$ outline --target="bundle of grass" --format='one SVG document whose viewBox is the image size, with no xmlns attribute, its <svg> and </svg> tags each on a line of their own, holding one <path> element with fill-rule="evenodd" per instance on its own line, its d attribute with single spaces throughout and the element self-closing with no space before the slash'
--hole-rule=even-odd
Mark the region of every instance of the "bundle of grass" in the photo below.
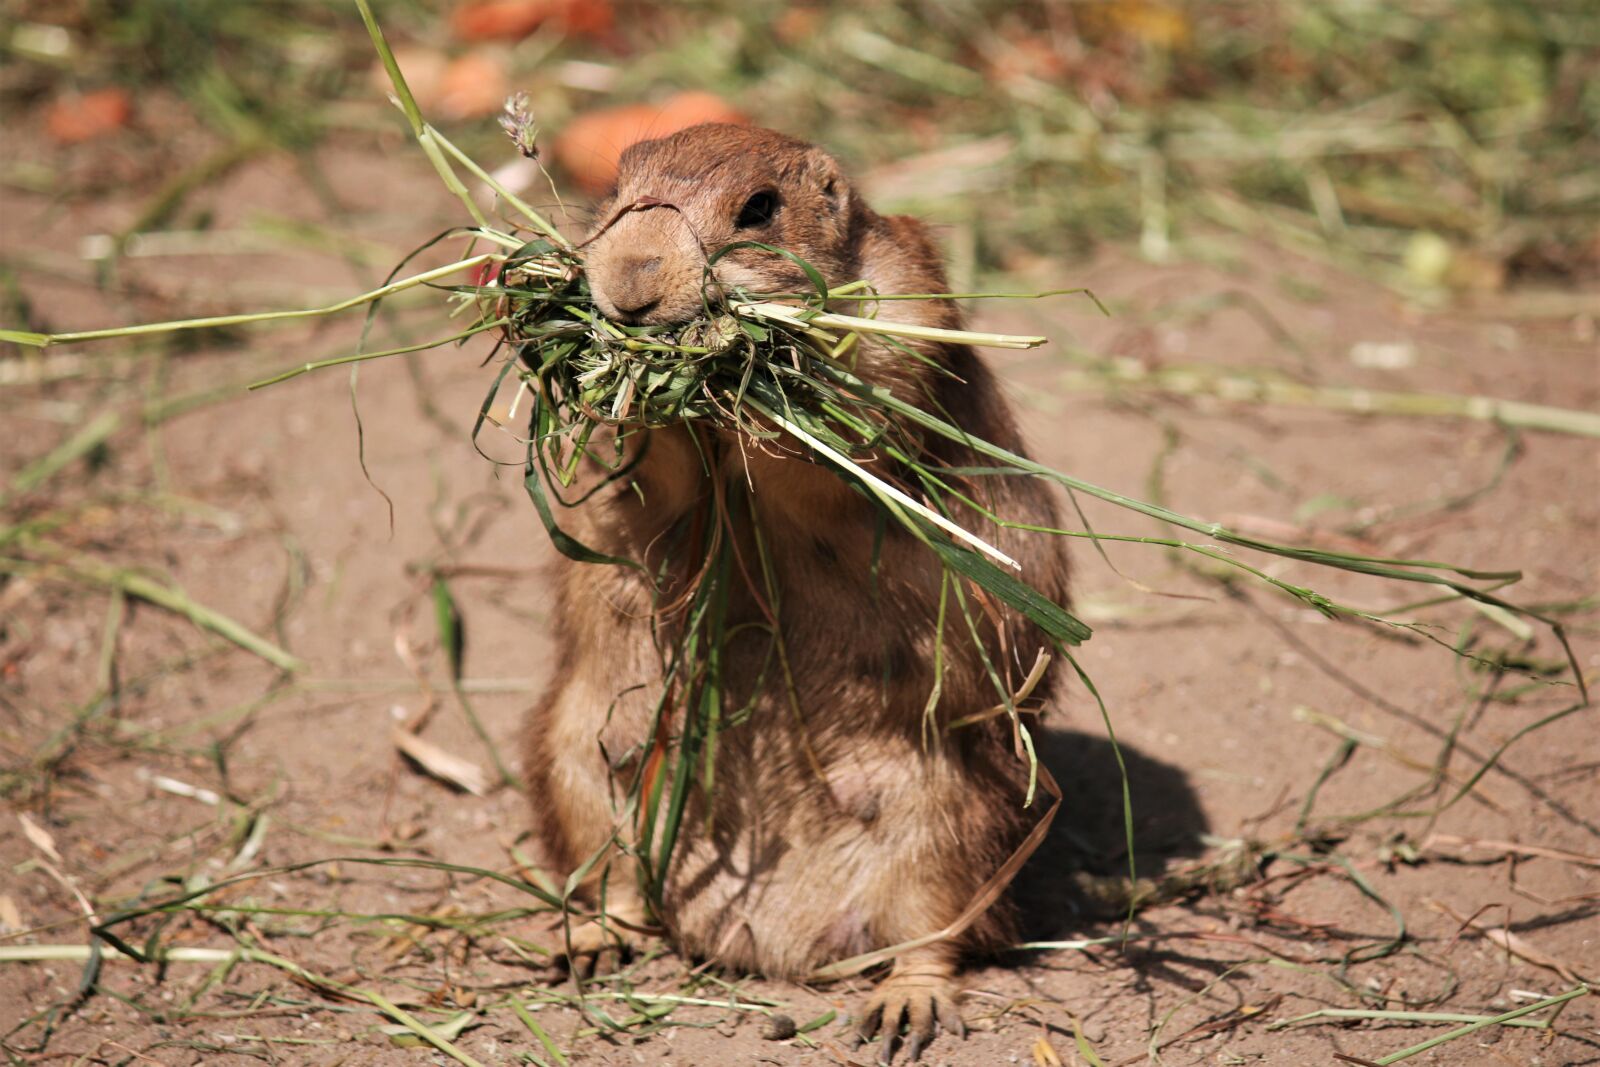
<svg viewBox="0 0 1600 1067">
<path fill-rule="evenodd" d="M 532 454 L 546 479 L 570 486 L 578 463 L 603 425 L 618 428 L 609 443 L 619 463 L 630 431 L 691 421 L 758 439 L 789 435 L 866 487 L 914 529 L 926 523 L 1013 568 L 1013 560 L 926 504 L 851 459 L 878 450 L 910 468 L 925 487 L 938 479 L 920 460 L 895 404 L 854 376 L 849 355 L 867 335 L 914 359 L 926 359 L 901 338 L 1022 349 L 1044 344 L 1045 338 L 932 328 L 827 312 L 830 299 L 883 300 L 862 281 L 830 291 L 818 271 L 786 250 L 753 241 L 729 245 L 708 256 L 704 314 L 689 322 L 671 327 L 631 326 L 605 319 L 588 292 L 579 252 L 540 238 L 507 256 L 493 284 L 456 288 L 479 300 L 477 329 L 499 328 L 502 342 L 516 355 L 523 388 L 534 392 Z M 713 293 L 709 271 L 720 257 L 744 246 L 795 259 L 815 287 L 810 294 Z M 491 393 L 491 400 L 514 364 L 507 362 Z M 954 437 L 961 432 L 945 423 L 941 429 Z"/>
</svg>

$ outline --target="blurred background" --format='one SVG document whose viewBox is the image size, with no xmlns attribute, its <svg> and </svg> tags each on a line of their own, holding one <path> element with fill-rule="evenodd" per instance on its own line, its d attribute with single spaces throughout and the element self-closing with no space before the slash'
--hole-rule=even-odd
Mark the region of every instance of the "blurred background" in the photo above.
<svg viewBox="0 0 1600 1067">
<path fill-rule="evenodd" d="M 1081 299 L 972 302 L 979 327 L 1051 337 L 1038 352 L 993 354 L 1039 460 L 1099 484 L 1273 541 L 1523 573 L 1507 594 L 1563 625 L 1570 648 L 1528 619 L 1276 559 L 1265 570 L 1418 629 L 1335 623 L 1265 587 L 1147 544 L 1076 549 L 1075 608 L 1097 631 L 1082 651 L 1129 760 L 1139 870 L 1167 874 L 1134 922 L 1143 948 L 1039 951 L 974 972 L 970 1042 L 939 1049 L 954 1064 L 1087 1062 L 1080 1039 L 1110 1062 L 1311 1063 L 1339 1052 L 1375 1059 L 1437 1031 L 1412 1019 L 1377 1028 L 1269 1027 L 1322 1007 L 1498 1013 L 1591 979 L 1599 923 L 1595 729 L 1573 672 L 1600 669 L 1600 463 L 1600 7 L 1591 0 L 1083 0 L 1031 3 L 635 3 L 606 0 L 373 0 L 422 110 L 452 141 L 574 232 L 627 142 L 707 120 L 760 122 L 826 145 L 878 207 L 934 223 L 958 290 L 1092 288 L 1110 314 Z M 512 998 L 582 1062 L 817 1062 L 820 1053 L 760 1039 L 758 1025 L 764 996 L 834 1043 L 855 991 L 719 980 L 665 956 L 628 973 L 612 1030 L 531 966 L 551 942 L 523 896 L 460 865 L 537 879 L 517 775 L 517 723 L 552 671 L 546 537 L 520 488 L 522 445 L 506 432 L 467 437 L 493 375 L 487 342 L 416 352 L 247 392 L 248 383 L 363 342 L 356 314 L 38 348 L 0 342 L 0 949 L 0 1042 L 12 1056 L 77 1055 L 94 1062 L 251 1063 L 282 1057 L 281 1038 L 309 1062 L 416 1063 L 391 1015 L 320 981 L 381 993 L 486 1062 L 544 1062 Z M 316 0 L 0 0 L 0 328 L 44 333 L 329 304 L 377 286 L 408 253 L 466 218 L 409 135 L 354 5 Z M 1025 897 L 1032 936 L 1106 936 L 1120 930 L 1066 876 L 1125 873 L 1119 776 L 1093 702 L 1073 691 L 1042 744 L 1069 798 Z M 259 870 L 273 873 L 119 925 L 128 943 L 273 952 L 246 967 L 80 970 L 91 917 Z M 1595 1054 L 1595 1009 L 1580 1000 L 1555 1031 L 1492 1031 L 1439 1050 L 1430 1063 L 1578 1062 Z M 405 347 L 456 333 L 439 292 L 417 288 L 386 301 L 366 348 Z M 539 167 L 520 159 L 495 120 L 516 91 L 539 123 Z M 1163 525 L 1084 500 L 1098 531 L 1171 537 Z M 459 247 L 441 244 L 406 269 L 450 261 Z M 427 860 L 433 867 L 366 868 L 372 858 Z"/>
<path fill-rule="evenodd" d="M 742 117 L 827 143 L 870 182 L 878 201 L 950 224 L 969 269 L 1007 267 L 1034 255 L 1080 254 L 1096 240 L 1134 240 L 1146 258 L 1208 254 L 1205 233 L 1236 232 L 1340 263 L 1416 293 L 1596 281 L 1600 184 L 1600 12 L 1581 0 L 1425 0 L 1415 4 L 1144 0 L 1036 3 L 931 2 L 918 4 L 630 3 L 623 0 L 483 0 L 458 3 L 381 0 L 374 6 L 428 115 L 476 154 L 506 156 L 491 119 L 511 91 L 527 91 L 558 179 L 588 193 L 604 186 L 606 163 L 628 139 L 704 120 Z M 401 130 L 378 101 L 384 84 L 365 36 L 345 5 L 284 0 L 9 0 L 0 24 L 8 57 L 0 87 L 10 138 L 39 138 L 49 153 L 11 152 L 5 183 L 66 196 L 154 180 L 165 184 L 142 228 L 206 228 L 185 196 L 252 154 L 305 151 L 324 143 L 395 145 Z M 171 150 L 140 153 L 155 138 Z"/>
</svg>

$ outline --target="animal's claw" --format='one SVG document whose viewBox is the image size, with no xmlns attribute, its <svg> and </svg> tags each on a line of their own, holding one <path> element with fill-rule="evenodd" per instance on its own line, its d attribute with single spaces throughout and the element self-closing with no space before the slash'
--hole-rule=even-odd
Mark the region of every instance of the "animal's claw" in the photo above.
<svg viewBox="0 0 1600 1067">
<path fill-rule="evenodd" d="M 941 969 L 936 972 L 911 970 L 893 972 L 870 997 L 855 1036 L 857 1046 L 878 1037 L 880 1041 L 878 1064 L 890 1064 L 899 1048 L 902 1023 L 906 1032 L 904 1047 L 910 1061 L 916 1062 L 940 1030 L 965 1037 L 965 1027 L 955 1002 L 957 987 L 952 977 Z"/>
</svg>

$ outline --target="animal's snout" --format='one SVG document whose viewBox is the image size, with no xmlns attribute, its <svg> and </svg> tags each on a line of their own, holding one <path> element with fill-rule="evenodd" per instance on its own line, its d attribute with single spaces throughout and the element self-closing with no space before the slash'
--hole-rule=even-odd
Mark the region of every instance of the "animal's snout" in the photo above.
<svg viewBox="0 0 1600 1067">
<path fill-rule="evenodd" d="M 654 210 L 627 212 L 597 236 L 588 256 L 591 290 L 600 309 L 608 318 L 631 325 L 667 325 L 686 322 L 693 318 L 702 304 L 701 288 L 705 279 L 705 258 L 696 238 L 676 211 Z"/>
<path fill-rule="evenodd" d="M 608 317 L 632 325 L 681 323 L 693 317 L 700 304 L 699 290 L 702 272 L 671 248 L 660 253 L 621 251 L 613 244 L 591 262 L 591 285 L 597 302 Z"/>
<path fill-rule="evenodd" d="M 605 291 L 618 312 L 629 319 L 642 319 L 659 306 L 664 292 L 661 268 L 662 256 L 627 255 L 618 258 L 611 272 Z"/>
</svg>

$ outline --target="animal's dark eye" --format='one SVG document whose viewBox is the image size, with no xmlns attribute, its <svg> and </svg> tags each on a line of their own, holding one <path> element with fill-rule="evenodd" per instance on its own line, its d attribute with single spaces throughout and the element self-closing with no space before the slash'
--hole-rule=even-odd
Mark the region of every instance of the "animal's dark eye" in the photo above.
<svg viewBox="0 0 1600 1067">
<path fill-rule="evenodd" d="M 743 206 L 736 221 L 737 228 L 744 229 L 763 225 L 771 221 L 778 208 L 778 197 L 773 191 L 762 191 L 751 196 Z"/>
</svg>

